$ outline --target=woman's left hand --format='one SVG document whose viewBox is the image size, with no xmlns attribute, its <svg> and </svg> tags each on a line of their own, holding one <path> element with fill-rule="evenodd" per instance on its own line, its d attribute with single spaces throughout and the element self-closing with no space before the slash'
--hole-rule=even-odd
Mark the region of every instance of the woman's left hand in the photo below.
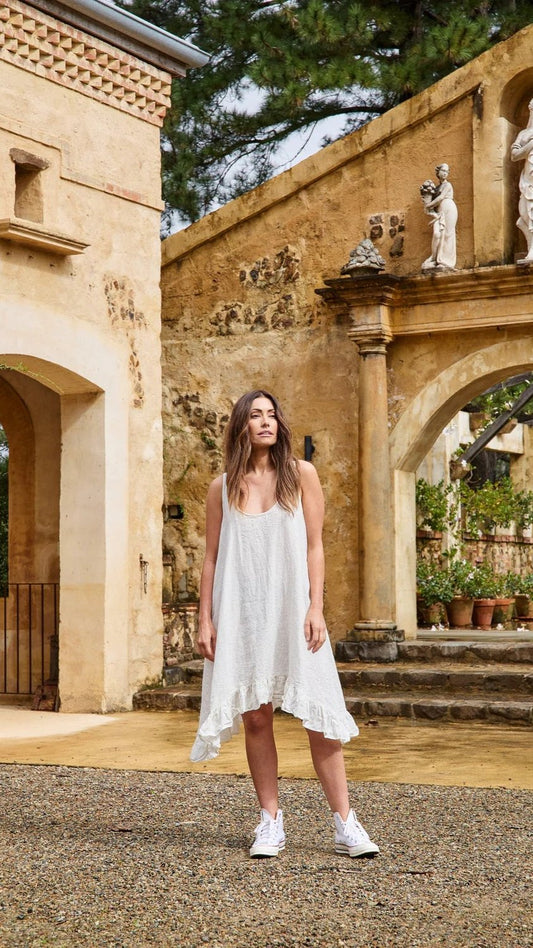
<svg viewBox="0 0 533 948">
<path fill-rule="evenodd" d="M 326 624 L 322 610 L 311 605 L 308 610 L 305 621 L 304 628 L 304 632 L 307 643 L 307 648 L 314 653 L 320 649 L 326 640 Z"/>
</svg>

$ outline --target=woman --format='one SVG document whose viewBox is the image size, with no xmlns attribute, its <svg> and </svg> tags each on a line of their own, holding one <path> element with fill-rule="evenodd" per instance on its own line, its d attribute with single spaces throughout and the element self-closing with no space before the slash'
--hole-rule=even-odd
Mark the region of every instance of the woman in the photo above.
<svg viewBox="0 0 533 948">
<path fill-rule="evenodd" d="M 324 560 L 322 542 L 324 503 L 320 484 L 313 464 L 293 459 L 290 431 L 275 396 L 260 390 L 243 395 L 234 406 L 226 432 L 226 473 L 212 481 L 207 496 L 206 553 L 201 579 L 198 650 L 205 657 L 200 725 L 190 758 L 196 762 L 217 756 L 221 743 L 237 733 L 241 716 L 244 724 L 247 758 L 262 814 L 249 855 L 256 857 L 276 856 L 285 846 L 282 811 L 278 807 L 277 754 L 273 731 L 273 710 L 279 707 L 301 719 L 307 730 L 314 766 L 335 817 L 335 851 L 352 856 L 373 856 L 379 852 L 350 809 L 341 745 L 359 732 L 346 709 L 323 616 Z"/>
<path fill-rule="evenodd" d="M 434 169 L 440 183 L 435 187 L 432 199 L 427 201 L 427 194 L 424 190 L 429 182 L 425 182 L 421 189 L 425 211 L 434 219 L 431 255 L 422 265 L 423 270 L 439 268 L 446 269 L 454 269 L 456 262 L 456 235 L 457 209 L 454 199 L 453 187 L 448 179 L 449 173 L 449 165 L 443 162 Z"/>
<path fill-rule="evenodd" d="M 523 160 L 524 164 L 520 177 L 519 186 L 520 190 L 519 207 L 519 217 L 516 223 L 526 239 L 527 249 L 527 255 L 517 262 L 522 265 L 527 265 L 533 263 L 533 99 L 528 103 L 529 117 L 527 127 L 520 132 L 511 148 L 511 160 L 516 161 Z"/>
</svg>

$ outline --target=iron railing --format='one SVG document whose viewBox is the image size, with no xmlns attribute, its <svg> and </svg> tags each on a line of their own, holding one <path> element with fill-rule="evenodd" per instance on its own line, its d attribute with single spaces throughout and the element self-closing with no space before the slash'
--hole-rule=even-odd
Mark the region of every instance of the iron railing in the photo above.
<svg viewBox="0 0 533 948">
<path fill-rule="evenodd" d="M 0 694 L 32 695 L 46 681 L 57 681 L 58 657 L 57 653 L 59 605 L 59 588 L 57 583 L 11 583 L 6 585 L 0 585 Z"/>
</svg>

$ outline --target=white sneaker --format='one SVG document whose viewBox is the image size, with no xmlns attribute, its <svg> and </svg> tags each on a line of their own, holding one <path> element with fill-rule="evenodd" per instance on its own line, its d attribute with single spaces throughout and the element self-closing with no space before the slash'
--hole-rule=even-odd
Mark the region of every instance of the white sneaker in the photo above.
<svg viewBox="0 0 533 948">
<path fill-rule="evenodd" d="M 270 857 L 277 856 L 279 852 L 285 848 L 285 835 L 283 825 L 283 818 L 282 811 L 278 809 L 275 820 L 267 810 L 261 809 L 261 821 L 255 829 L 255 839 L 250 849 L 250 857 Z"/>
<path fill-rule="evenodd" d="M 357 820 L 354 811 L 350 810 L 345 823 L 338 812 L 334 813 L 334 818 L 336 827 L 335 840 L 335 849 L 336 853 L 348 855 L 351 857 L 364 857 L 371 858 L 380 853 L 379 847 L 371 841 L 367 833 L 362 826 Z"/>
</svg>

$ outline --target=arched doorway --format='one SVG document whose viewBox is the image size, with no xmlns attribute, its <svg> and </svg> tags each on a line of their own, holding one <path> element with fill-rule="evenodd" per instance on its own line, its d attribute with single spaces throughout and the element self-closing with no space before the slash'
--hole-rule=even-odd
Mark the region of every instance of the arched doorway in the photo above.
<svg viewBox="0 0 533 948">
<path fill-rule="evenodd" d="M 0 373 L 0 421 L 9 447 L 7 509 L 3 508 L 3 531 L 7 527 L 7 545 L 0 600 L 0 694 L 23 699 L 36 694 L 46 681 L 52 680 L 57 687 L 57 656 L 59 560 L 60 407 L 58 395 L 21 370 L 3 369 Z M 51 688 L 51 696 L 55 696 L 56 688 Z"/>
<path fill-rule="evenodd" d="M 47 581 L 58 585 L 59 694 L 62 711 L 102 711 L 129 706 L 128 643 L 129 626 L 128 601 L 128 404 L 120 392 L 128 373 L 114 351 L 103 352 L 90 327 L 77 326 L 74 340 L 51 329 L 49 339 L 27 333 L 25 348 L 0 353 L 0 420 L 4 423 L 11 449 L 12 478 L 11 505 L 12 526 L 18 521 L 21 530 L 12 530 L 10 581 L 22 584 Z M 35 683 L 21 665 L 19 690 L 34 689 Z M 44 675 L 48 675 L 52 658 L 47 644 L 44 657 Z M 32 347 L 51 357 L 46 359 L 32 353 Z M 49 613 L 55 607 L 47 600 L 43 607 Z"/>
<path fill-rule="evenodd" d="M 528 371 L 533 367 L 533 351 L 528 353 L 522 338 L 489 345 L 453 363 L 437 375 L 420 390 L 402 414 L 390 437 L 391 465 L 393 476 L 395 523 L 396 600 L 398 622 L 411 636 L 416 628 L 415 532 L 416 528 L 415 503 L 415 472 L 441 432 L 459 410 L 468 402 L 491 386 L 513 375 Z"/>
</svg>

